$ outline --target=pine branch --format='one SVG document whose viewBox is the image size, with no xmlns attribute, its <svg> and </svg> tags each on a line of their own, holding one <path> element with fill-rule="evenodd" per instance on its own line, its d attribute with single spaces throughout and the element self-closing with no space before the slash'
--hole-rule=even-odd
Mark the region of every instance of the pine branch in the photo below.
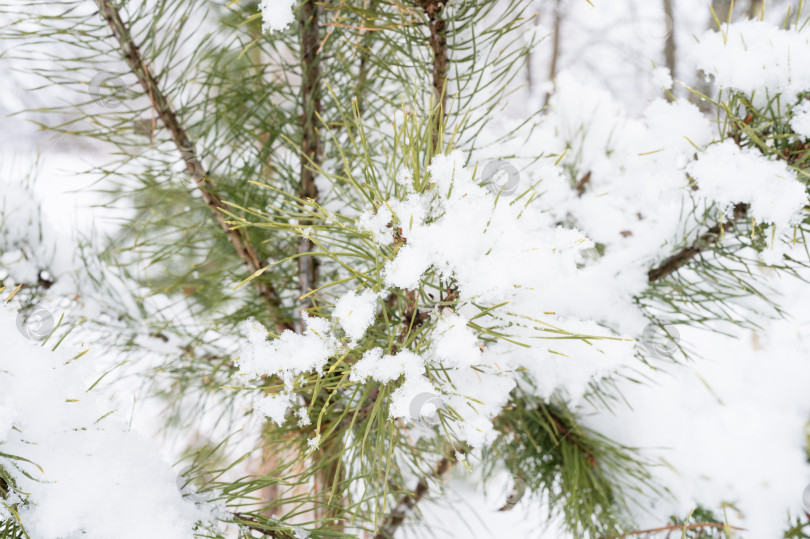
<svg viewBox="0 0 810 539">
<path fill-rule="evenodd" d="M 246 230 L 229 228 L 223 211 L 227 209 L 222 200 L 213 190 L 213 182 L 206 172 L 195 151 L 195 145 L 183 127 L 173 107 L 159 87 L 138 46 L 133 40 L 129 29 L 122 19 L 118 10 L 108 0 L 95 0 L 101 14 L 108 24 L 120 46 L 126 62 L 148 97 L 152 107 L 170 133 L 176 148 L 186 162 L 186 166 L 206 204 L 212 211 L 220 227 L 224 231 L 239 257 L 250 272 L 254 273 L 266 267 L 266 262 L 260 258 L 252 244 Z M 289 322 L 283 320 L 281 313 L 281 303 L 277 292 L 271 284 L 254 279 L 255 286 L 276 316 L 276 326 L 281 331 L 294 328 Z"/>
<path fill-rule="evenodd" d="M 299 197 L 304 200 L 318 200 L 318 191 L 315 181 L 315 170 L 320 165 L 321 155 L 321 142 L 317 126 L 321 113 L 320 78 L 320 22 L 321 8 L 315 0 L 305 0 L 301 6 L 300 30 L 302 61 L 301 101 L 303 109 L 301 117 L 302 138 L 301 143 L 302 158 L 300 172 Z M 304 297 L 317 287 L 318 272 L 317 261 L 313 256 L 306 254 L 312 252 L 314 244 L 309 238 L 302 236 L 298 244 L 298 269 L 299 293 Z M 302 312 L 313 305 L 311 295 L 303 299 Z"/>
<path fill-rule="evenodd" d="M 719 223 L 710 228 L 707 232 L 703 234 L 693 243 L 667 258 L 658 266 L 648 271 L 648 283 L 654 283 L 674 273 L 688 263 L 699 254 L 717 243 L 726 231 L 730 230 L 738 220 L 742 219 L 746 215 L 748 208 L 748 204 L 737 204 L 734 208 L 732 220 L 721 224 Z"/>
<path fill-rule="evenodd" d="M 703 522 L 705 523 L 683 524 L 673 524 L 657 528 L 634 531 L 622 535 L 602 538 L 603 539 L 617 539 L 640 535 L 644 535 L 667 531 L 681 531 L 710 528 L 724 530 L 729 529 L 739 531 L 746 531 L 746 529 L 729 525 L 723 522 Z"/>
<path fill-rule="evenodd" d="M 407 494 L 403 496 L 397 504 L 385 518 L 373 539 L 393 539 L 395 531 L 404 523 L 405 519 L 414 509 L 417 503 L 427 494 L 429 487 L 429 481 L 432 479 L 438 479 L 446 475 L 457 461 L 454 454 L 443 457 L 431 473 L 421 478 L 417 484 L 412 494 Z"/>
<path fill-rule="evenodd" d="M 368 77 L 371 66 L 371 51 L 373 40 L 373 32 L 369 30 L 363 30 L 361 33 L 363 45 L 360 50 L 360 59 L 357 78 L 356 97 L 358 110 L 361 117 L 366 109 L 366 101 L 365 96 L 368 85 Z M 376 10 L 376 0 L 367 1 L 367 6 L 364 2 L 364 7 L 372 11 Z"/>
<path fill-rule="evenodd" d="M 445 4 L 438 0 L 415 0 L 418 6 L 422 8 L 428 17 L 430 32 L 430 44 L 433 55 L 432 68 L 432 84 L 438 98 L 439 114 L 437 114 L 433 135 L 433 146 L 434 152 L 438 149 L 439 136 L 446 112 L 447 95 L 445 89 L 445 80 L 448 67 L 448 51 L 446 37 L 446 21 L 440 17 L 439 12 Z"/>
<path fill-rule="evenodd" d="M 445 79 L 448 68 L 448 56 L 446 30 L 446 21 L 438 15 L 444 4 L 438 0 L 415 0 L 416 4 L 423 9 L 429 20 L 430 36 L 430 44 L 433 55 L 432 68 L 432 83 L 439 102 L 433 132 L 433 152 L 437 152 L 445 118 L 447 97 L 445 89 Z M 416 505 L 427 493 L 429 486 L 428 481 L 432 478 L 440 478 L 450 470 L 456 461 L 455 452 L 453 454 L 443 457 L 431 474 L 421 477 L 413 493 L 404 495 L 383 521 L 374 539 L 392 539 L 395 532 L 403 523 L 408 515 L 413 511 Z M 405 319 L 407 324 L 399 338 L 400 343 L 404 340 L 410 331 L 422 323 L 426 319 L 426 315 L 418 310 L 418 291 L 406 291 L 406 308 Z"/>
<path fill-rule="evenodd" d="M 271 537 L 275 539 L 294 539 L 295 536 L 282 531 L 269 529 L 262 527 L 258 521 L 240 513 L 235 513 L 234 516 L 238 519 L 236 523 L 249 529 L 260 533 L 266 537 Z"/>
</svg>

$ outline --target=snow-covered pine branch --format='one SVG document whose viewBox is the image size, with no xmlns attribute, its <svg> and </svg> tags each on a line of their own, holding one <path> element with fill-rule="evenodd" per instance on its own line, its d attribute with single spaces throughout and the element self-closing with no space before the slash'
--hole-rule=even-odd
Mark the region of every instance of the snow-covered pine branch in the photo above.
<svg viewBox="0 0 810 539">
<path fill-rule="evenodd" d="M 722 459 L 742 454 L 751 462 L 768 460 L 764 447 L 729 432 L 721 460 L 703 452 L 718 416 L 694 412 L 707 401 L 685 373 L 711 364 L 692 340 L 699 327 L 716 336 L 762 326 L 785 311 L 774 276 L 805 278 L 810 114 L 809 38 L 801 10 L 782 22 L 739 20 L 704 33 L 690 25 L 685 1 L 640 4 L 638 12 L 586 2 L 412 1 L 331 3 L 277 0 L 213 6 L 198 0 L 182 0 L 171 8 L 159 3 L 56 3 L 34 18 L 4 7 L 14 18 L 0 35 L 17 45 L 7 58 L 35 74 L 36 86 L 59 94 L 66 106 L 39 109 L 60 136 L 88 138 L 100 155 L 119 155 L 119 162 L 97 162 L 92 171 L 107 201 L 119 203 L 123 224 L 102 241 L 67 242 L 46 228 L 29 193 L 15 186 L 0 193 L 2 284 L 18 303 L 0 309 L 0 332 L 8 346 L 0 359 L 0 530 L 15 537 L 269 537 L 404 536 L 428 504 L 440 503 L 451 475 L 490 486 L 498 474 L 509 476 L 509 493 L 497 508 L 539 507 L 571 537 L 606 537 L 647 533 L 739 532 L 768 537 L 785 530 L 767 510 L 797 512 L 806 457 L 800 442 L 809 407 L 800 403 L 804 366 L 776 359 L 755 379 L 780 388 L 778 406 L 753 394 L 748 402 L 770 411 L 769 451 L 795 478 L 764 481 L 761 466 L 732 481 Z M 153 447 L 129 429 L 119 403 L 147 395 L 167 408 L 154 414 L 158 426 L 181 437 L 171 454 L 189 456 L 205 496 L 178 478 Z M 700 427 L 673 439 L 678 453 L 661 455 L 650 434 L 669 416 Z M 608 40 L 641 53 L 658 46 L 654 66 L 610 65 Z M 685 405 L 665 382 L 669 375 L 690 388 Z M 610 36 L 594 29 L 590 14 L 610 20 Z M 715 12 L 736 21 L 732 6 L 716 1 Z M 808 524 L 799 517 L 786 533 L 799 534 Z M 741 361 L 739 376 L 757 366 Z"/>
</svg>

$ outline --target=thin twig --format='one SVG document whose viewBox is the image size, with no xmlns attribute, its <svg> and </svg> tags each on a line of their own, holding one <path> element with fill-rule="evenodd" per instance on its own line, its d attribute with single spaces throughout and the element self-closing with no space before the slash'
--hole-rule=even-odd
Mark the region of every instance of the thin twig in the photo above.
<svg viewBox="0 0 810 539">
<path fill-rule="evenodd" d="M 243 229 L 234 229 L 229 226 L 223 213 L 226 207 L 222 200 L 213 190 L 213 182 L 206 172 L 196 153 L 195 145 L 181 124 L 174 108 L 160 89 L 138 46 L 133 40 L 129 29 L 122 19 L 118 10 L 110 2 L 103 0 L 95 0 L 101 14 L 108 24 L 120 46 L 126 62 L 146 93 L 153 109 L 168 130 L 177 149 L 186 163 L 186 167 L 202 197 L 248 270 L 254 273 L 266 267 L 267 263 L 261 259 L 252 245 L 247 232 Z M 283 320 L 279 295 L 272 285 L 259 279 L 254 279 L 255 286 L 276 316 L 276 327 L 281 330 L 294 328 L 289 322 Z"/>
<path fill-rule="evenodd" d="M 675 13 L 673 4 L 673 0 L 663 0 L 663 6 L 665 17 L 668 19 L 665 21 L 668 33 L 665 41 L 664 52 L 666 66 L 669 70 L 672 77 L 676 78 L 676 52 L 675 29 Z"/>
<path fill-rule="evenodd" d="M 414 0 L 428 17 L 430 34 L 430 44 L 433 55 L 432 66 L 432 85 L 439 100 L 433 135 L 433 151 L 438 153 L 441 133 L 447 111 L 446 106 L 447 98 L 445 84 L 445 79 L 448 68 L 448 53 L 446 37 L 447 24 L 439 13 L 444 5 L 440 0 Z M 392 539 L 394 534 L 417 504 L 425 495 L 429 487 L 428 481 L 432 478 L 439 478 L 449 471 L 456 461 L 454 453 L 443 458 L 432 473 L 419 479 L 413 494 L 405 494 L 384 519 L 374 539 Z M 417 291 L 407 291 L 406 296 L 406 327 L 400 336 L 399 343 L 403 342 L 408 333 L 426 319 L 422 317 L 417 305 L 418 295 Z"/>
<path fill-rule="evenodd" d="M 320 19 L 321 8 L 315 0 L 305 0 L 301 6 L 300 25 L 300 33 L 302 53 L 302 63 L 301 100 L 303 110 L 300 118 L 302 131 L 299 195 L 302 200 L 318 200 L 318 191 L 315 181 L 315 167 L 320 163 L 321 143 L 317 125 L 321 112 L 320 87 Z M 314 243 L 307 236 L 302 236 L 298 243 L 298 270 L 299 292 L 303 298 L 301 308 L 302 313 L 313 305 L 311 291 L 317 288 L 318 271 L 317 260 L 309 254 L 314 250 Z"/>
<path fill-rule="evenodd" d="M 719 223 L 710 228 L 707 232 L 701 235 L 695 242 L 667 258 L 658 266 L 648 271 L 648 282 L 653 283 L 667 277 L 681 268 L 703 251 L 716 244 L 720 239 L 724 233 L 733 227 L 735 222 L 741 219 L 746 215 L 748 208 L 748 204 L 737 204 L 734 209 L 733 213 L 732 220 L 721 224 Z"/>
<path fill-rule="evenodd" d="M 261 527 L 259 522 L 241 513 L 235 513 L 234 516 L 237 524 L 258 532 L 267 537 L 271 537 L 275 539 L 292 539 L 296 536 L 277 530 L 272 530 Z"/>
<path fill-rule="evenodd" d="M 443 457 L 431 472 L 419 480 L 414 491 L 403 496 L 397 504 L 388 514 L 379 527 L 374 539 L 393 539 L 395 531 L 402 525 L 405 519 L 413 510 L 418 502 L 427 494 L 429 487 L 429 481 L 432 479 L 438 479 L 445 475 L 452 467 L 456 463 L 455 452 L 454 454 Z"/>
<path fill-rule="evenodd" d="M 433 146 L 434 152 L 438 151 L 439 136 L 443 126 L 447 99 L 445 84 L 445 79 L 448 68 L 448 52 L 446 40 L 446 33 L 447 25 L 445 20 L 440 16 L 439 12 L 445 4 L 438 0 L 415 0 L 416 4 L 423 9 L 428 18 L 430 34 L 429 40 L 433 55 L 432 66 L 432 84 L 438 98 L 439 112 L 436 116 L 433 134 Z"/>
<path fill-rule="evenodd" d="M 626 537 L 669 531 L 688 530 L 700 529 L 707 528 L 726 529 L 726 528 L 738 531 L 746 531 L 745 528 L 735 527 L 722 522 L 707 522 L 703 523 L 697 523 L 685 525 L 683 524 L 674 524 L 652 529 L 640 530 L 631 532 L 617 536 L 605 537 L 601 539 L 618 539 Z"/>
<path fill-rule="evenodd" d="M 562 9 L 561 0 L 556 0 L 554 10 L 554 21 L 553 40 L 551 58 L 548 79 L 550 83 L 554 84 L 557 72 L 557 66 L 560 50 L 561 29 L 562 21 Z M 552 94 L 552 90 L 548 90 L 545 95 L 543 106 L 544 108 L 548 106 Z"/>
</svg>

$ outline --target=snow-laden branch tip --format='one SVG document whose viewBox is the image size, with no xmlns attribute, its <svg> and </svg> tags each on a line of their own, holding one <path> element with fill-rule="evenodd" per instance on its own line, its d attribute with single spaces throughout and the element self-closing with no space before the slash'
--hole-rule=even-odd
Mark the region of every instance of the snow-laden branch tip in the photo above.
<svg viewBox="0 0 810 539">
<path fill-rule="evenodd" d="M 261 0 L 259 7 L 262 17 L 262 31 L 266 33 L 269 32 L 283 30 L 294 21 L 293 4 L 293 0 Z"/>
<path fill-rule="evenodd" d="M 91 539 L 162 537 L 168 539 L 189 539 L 198 521 L 211 522 L 213 515 L 183 496 L 177 485 L 177 473 L 163 459 L 154 443 L 131 430 L 110 408 L 111 403 L 88 389 L 102 373 L 96 370 L 92 352 L 71 361 L 73 355 L 60 348 L 53 352 L 26 338 L 17 330 L 17 314 L 6 302 L 0 302 L 0 340 L 4 344 L 0 358 L 0 443 L 3 454 L 21 457 L 27 461 L 10 460 L 0 455 L 0 465 L 11 473 L 26 501 L 18 506 L 19 515 L 30 536 L 45 539 L 82 536 Z M 16 495 L 12 502 L 24 501 Z"/>
</svg>

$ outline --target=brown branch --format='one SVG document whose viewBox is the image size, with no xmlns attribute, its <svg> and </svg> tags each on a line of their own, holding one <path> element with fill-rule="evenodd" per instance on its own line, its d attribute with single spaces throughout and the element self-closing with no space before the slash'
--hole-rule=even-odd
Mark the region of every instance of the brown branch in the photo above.
<svg viewBox="0 0 810 539">
<path fill-rule="evenodd" d="M 734 226 L 735 222 L 745 217 L 748 209 L 748 204 L 738 204 L 734 207 L 732 220 L 721 224 L 716 224 L 698 238 L 692 245 L 688 246 L 667 258 L 658 266 L 648 271 L 648 282 L 653 283 L 662 279 L 677 271 L 688 263 L 700 253 L 716 244 L 719 241 L 723 234 Z"/>
<path fill-rule="evenodd" d="M 429 489 L 429 480 L 442 478 L 452 467 L 456 463 L 455 452 L 454 454 L 443 457 L 431 472 L 419 480 L 414 491 L 403 496 L 397 504 L 388 514 L 381 525 L 379 527 L 374 539 L 393 539 L 395 532 L 403 523 L 408 514 L 413 510 L 416 505 L 427 493 Z"/>
<path fill-rule="evenodd" d="M 552 51 L 548 77 L 550 82 L 553 84 L 556 80 L 558 57 L 559 59 L 562 17 L 562 4 L 561 0 L 556 0 L 554 10 L 554 25 Z M 545 94 L 543 108 L 548 106 L 551 96 L 552 91 L 549 91 Z"/>
<path fill-rule="evenodd" d="M 733 0 L 712 0 L 711 4 L 714 11 L 721 23 L 724 23 L 732 18 Z M 712 28 L 716 25 L 713 17 L 710 18 L 709 27 Z"/>
<path fill-rule="evenodd" d="M 320 164 L 321 154 L 321 143 L 317 124 L 321 113 L 320 86 L 320 22 L 321 8 L 315 0 L 305 0 L 301 6 L 300 23 L 299 21 L 302 52 L 302 60 L 301 101 L 303 109 L 301 117 L 302 138 L 301 143 L 302 157 L 300 171 L 299 195 L 302 199 L 318 200 L 318 191 L 315 181 L 315 167 Z M 299 292 L 303 297 L 316 288 L 318 276 L 318 262 L 313 256 L 306 254 L 312 252 L 314 247 L 312 240 L 302 236 L 298 243 L 298 270 Z M 313 305 L 313 299 L 309 296 L 303 299 L 301 307 L 302 312 Z M 303 221 L 302 225 L 309 224 Z"/>
<path fill-rule="evenodd" d="M 107 0 L 95 0 L 101 14 L 108 24 L 120 46 L 126 62 L 146 93 L 152 108 L 169 132 L 176 148 L 186 163 L 186 167 L 207 206 L 210 208 L 220 227 L 224 231 L 239 257 L 250 272 L 254 273 L 266 267 L 266 262 L 261 259 L 252 245 L 246 231 L 242 229 L 234 229 L 229 226 L 223 212 L 227 208 L 222 200 L 213 190 L 213 182 L 206 172 L 195 151 L 195 145 L 182 126 L 174 109 L 168 99 L 160 89 L 156 80 L 133 39 L 129 29 L 122 19 L 118 10 Z M 277 292 L 272 285 L 259 279 L 254 279 L 255 286 L 276 316 L 276 325 L 279 330 L 292 329 L 292 325 L 281 318 L 281 303 Z"/>
<path fill-rule="evenodd" d="M 592 173 L 589 171 L 583 175 L 577 182 L 575 186 L 575 190 L 578 196 L 582 197 L 586 190 L 588 184 L 590 183 Z"/>
<path fill-rule="evenodd" d="M 433 54 L 432 69 L 432 85 L 439 99 L 439 112 L 436 116 L 433 137 L 433 146 L 434 152 L 438 151 L 439 135 L 443 127 L 447 98 L 445 84 L 445 80 L 448 68 L 448 53 L 446 39 L 446 22 L 439 13 L 445 3 L 438 0 L 415 0 L 416 4 L 423 9 L 428 18 L 430 33 L 429 42 Z"/>
<path fill-rule="evenodd" d="M 727 528 L 738 531 L 746 531 L 746 529 L 729 525 L 722 522 L 707 522 L 705 523 L 697 523 L 685 525 L 683 524 L 674 524 L 652 529 L 634 531 L 621 535 L 602 538 L 603 539 L 618 539 L 632 536 L 648 534 L 666 531 L 690 530 L 708 528 L 723 529 Z"/>
<path fill-rule="evenodd" d="M 234 517 L 239 520 L 235 520 L 236 524 L 243 526 L 251 530 L 256 531 L 267 537 L 271 537 L 277 539 L 294 539 L 295 536 L 280 530 L 272 530 L 261 527 L 259 522 L 241 513 L 235 513 Z"/>
<path fill-rule="evenodd" d="M 413 493 L 404 495 L 393 509 L 386 516 L 374 539 L 392 539 L 395 531 L 401 526 L 405 519 L 427 492 L 429 479 L 438 479 L 448 472 L 456 461 L 456 454 L 454 450 L 447 454 L 430 474 L 420 479 Z M 398 345 L 402 344 L 409 333 L 429 318 L 429 314 L 418 310 L 417 306 L 418 292 L 409 290 L 406 294 L 406 310 L 404 314 L 406 326 L 400 335 L 398 341 Z M 370 402 L 360 409 L 356 415 L 362 420 L 370 413 L 379 395 L 379 389 L 375 387 L 369 394 Z M 452 301 L 458 298 L 458 290 L 454 287 L 449 287 L 441 299 L 442 303 Z"/>
<path fill-rule="evenodd" d="M 434 153 L 439 150 L 440 134 L 443 128 L 446 112 L 447 99 L 445 81 L 448 68 L 448 54 L 446 38 L 447 23 L 439 14 L 444 4 L 439 0 L 414 0 L 428 17 L 430 32 L 429 41 L 433 55 L 432 68 L 432 85 L 439 99 L 432 140 Z M 390 539 L 408 515 L 427 492 L 429 479 L 442 477 L 455 463 L 455 454 L 442 458 L 435 470 L 431 474 L 420 479 L 413 494 L 404 495 L 397 505 L 385 518 L 374 539 Z M 398 341 L 402 342 L 413 327 L 417 327 L 427 319 L 417 308 L 418 292 L 409 290 L 406 295 L 406 309 L 405 318 L 408 325 L 400 336 Z"/>
<path fill-rule="evenodd" d="M 320 27 L 323 11 L 322 2 L 315 0 L 304 0 L 300 7 L 299 24 L 301 51 L 301 73 L 300 96 L 302 109 L 300 118 L 301 126 L 301 154 L 299 196 L 303 201 L 317 201 L 319 194 L 315 181 L 317 169 L 322 161 L 322 143 L 317 125 L 321 118 L 321 52 L 334 27 L 330 28 L 325 38 L 321 40 Z M 306 310 L 314 306 L 314 299 L 310 293 L 317 288 L 319 275 L 318 260 L 312 253 L 316 244 L 303 234 L 298 242 L 298 274 L 299 292 L 302 298 L 300 308 L 302 318 Z M 332 486 L 343 481 L 344 473 L 343 460 L 339 457 L 328 462 L 315 474 L 313 482 L 313 494 L 331 499 Z M 344 524 L 340 519 L 342 512 L 329 504 L 315 508 L 314 513 L 317 520 L 332 522 L 336 531 L 342 531 Z M 322 447 L 324 454 L 333 454 L 337 447 Z M 319 435 L 329 430 L 329 423 L 323 423 L 320 427 Z M 303 226 L 312 225 L 312 219 L 303 219 L 298 222 Z M 340 444 L 340 438 L 331 438 L 328 444 Z M 338 502 L 343 506 L 344 499 L 340 493 Z M 306 210 L 302 202 L 302 212 Z"/>
<path fill-rule="evenodd" d="M 357 79 L 356 92 L 357 106 L 361 117 L 365 111 L 366 103 L 364 98 L 368 84 L 368 77 L 371 67 L 370 61 L 373 38 L 373 29 L 363 28 L 358 36 L 358 47 L 360 51 L 360 59 Z M 364 9 L 373 11 L 376 7 L 376 0 L 364 0 Z M 359 45 L 362 39 L 362 46 Z"/>
</svg>

